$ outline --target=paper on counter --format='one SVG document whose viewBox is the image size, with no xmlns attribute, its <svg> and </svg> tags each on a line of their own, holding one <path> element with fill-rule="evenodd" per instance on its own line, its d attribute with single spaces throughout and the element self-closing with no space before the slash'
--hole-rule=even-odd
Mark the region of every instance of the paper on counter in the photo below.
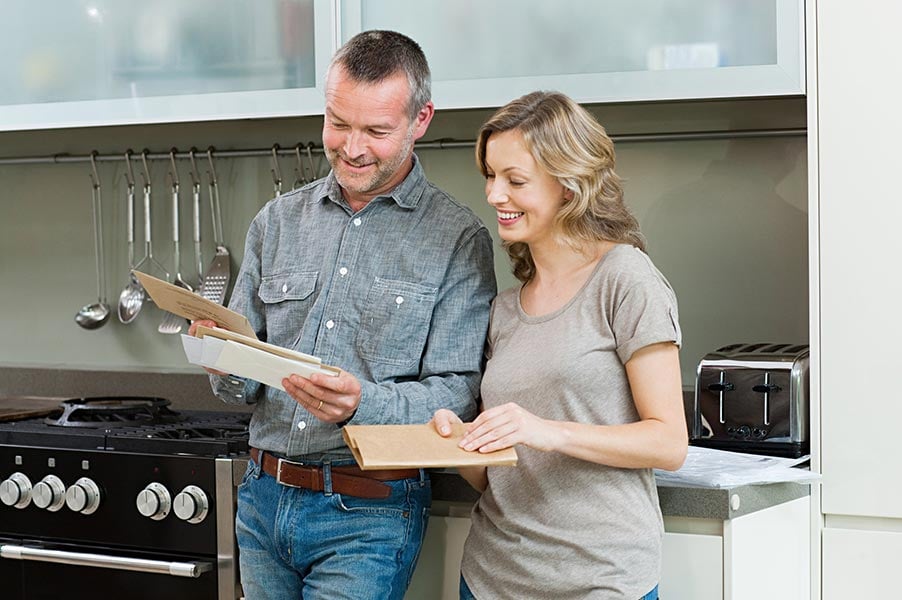
<svg viewBox="0 0 902 600">
<path fill-rule="evenodd" d="M 468 466 L 514 466 L 518 461 L 514 447 L 488 453 L 465 451 L 457 445 L 465 433 L 465 424 L 454 425 L 452 435 L 446 438 L 439 435 L 431 424 L 415 425 L 347 425 L 342 431 L 345 440 L 361 469 L 397 469 Z"/>
<path fill-rule="evenodd" d="M 256 335 L 246 317 L 223 306 L 194 293 L 139 271 L 131 271 L 138 279 L 155 304 L 161 309 L 175 314 L 189 320 L 211 320 L 227 329 L 255 339 Z"/>
<path fill-rule="evenodd" d="M 821 475 L 804 468 L 795 467 L 808 461 L 810 457 L 787 458 L 747 454 L 695 446 L 689 446 L 686 459 L 682 467 L 674 472 L 654 469 L 657 484 L 665 486 L 689 486 L 713 488 L 727 488 L 747 485 L 783 482 L 794 482 L 806 484 L 819 480 Z"/>
</svg>

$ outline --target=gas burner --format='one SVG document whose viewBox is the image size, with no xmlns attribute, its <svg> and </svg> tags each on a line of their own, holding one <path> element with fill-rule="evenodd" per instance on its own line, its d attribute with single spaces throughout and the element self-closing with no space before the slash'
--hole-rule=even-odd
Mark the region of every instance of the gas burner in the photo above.
<svg viewBox="0 0 902 600">
<path fill-rule="evenodd" d="M 179 422 L 184 417 L 166 407 L 171 403 L 166 399 L 150 397 L 98 397 L 96 398 L 82 398 L 67 400 L 61 403 L 62 413 L 58 418 L 47 417 L 44 422 L 50 426 L 85 428 L 108 428 L 131 427 L 155 424 L 165 424 Z"/>
</svg>

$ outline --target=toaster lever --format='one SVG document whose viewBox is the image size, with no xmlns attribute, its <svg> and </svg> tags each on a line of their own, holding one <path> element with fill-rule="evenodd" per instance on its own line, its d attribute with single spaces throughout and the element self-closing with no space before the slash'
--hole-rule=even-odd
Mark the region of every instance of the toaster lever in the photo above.
<svg viewBox="0 0 902 600">
<path fill-rule="evenodd" d="M 778 385 L 774 384 L 760 384 L 752 387 L 752 391 L 759 393 L 773 393 L 781 391 L 782 388 Z"/>
<path fill-rule="evenodd" d="M 721 382 L 717 383 L 708 384 L 707 388 L 709 391 L 716 392 L 733 391 L 735 388 L 733 383 L 727 382 Z"/>
</svg>

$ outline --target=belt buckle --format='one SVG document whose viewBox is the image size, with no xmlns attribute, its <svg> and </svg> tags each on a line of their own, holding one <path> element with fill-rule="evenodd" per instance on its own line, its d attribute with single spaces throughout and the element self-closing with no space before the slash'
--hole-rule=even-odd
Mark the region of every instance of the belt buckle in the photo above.
<svg viewBox="0 0 902 600">
<path fill-rule="evenodd" d="M 287 464 L 294 466 L 303 466 L 303 463 L 293 462 L 282 458 L 278 458 L 277 467 L 276 479 L 279 484 L 294 488 L 300 488 L 301 486 L 286 482 L 282 478 L 282 471 L 283 465 Z"/>
</svg>

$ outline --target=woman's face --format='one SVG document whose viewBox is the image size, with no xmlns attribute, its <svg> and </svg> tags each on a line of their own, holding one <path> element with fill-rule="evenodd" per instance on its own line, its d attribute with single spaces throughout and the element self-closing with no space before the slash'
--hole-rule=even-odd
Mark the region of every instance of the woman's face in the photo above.
<svg viewBox="0 0 902 600">
<path fill-rule="evenodd" d="M 486 144 L 486 195 L 488 203 L 496 209 L 499 235 L 505 241 L 526 243 L 532 246 L 553 241 L 554 227 L 554 218 L 563 202 L 565 189 L 557 180 L 538 165 L 526 146 L 521 133 L 515 130 L 491 133 Z"/>
</svg>

